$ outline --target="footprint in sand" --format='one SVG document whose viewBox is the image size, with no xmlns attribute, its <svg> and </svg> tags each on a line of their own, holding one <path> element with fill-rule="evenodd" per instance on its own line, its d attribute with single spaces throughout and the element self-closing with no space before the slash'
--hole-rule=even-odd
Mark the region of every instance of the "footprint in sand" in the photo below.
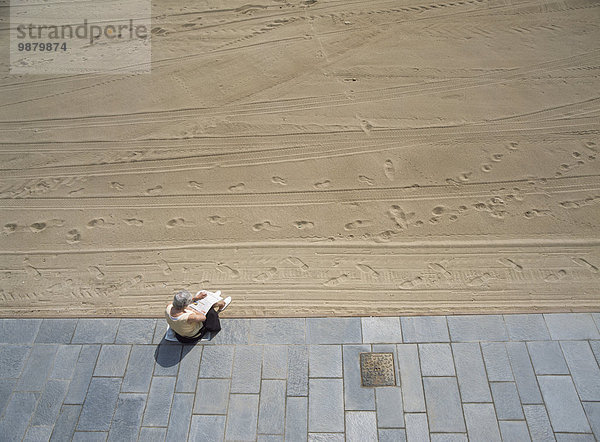
<svg viewBox="0 0 600 442">
<path fill-rule="evenodd" d="M 358 228 L 367 227 L 373 224 L 370 220 L 355 220 L 355 221 L 345 224 L 344 229 L 348 231 L 357 229 Z"/>
<path fill-rule="evenodd" d="M 38 222 L 40 223 L 34 223 L 29 226 L 30 230 L 35 233 L 41 232 L 42 231 L 46 229 L 47 225 L 47 224 L 43 222 Z"/>
<path fill-rule="evenodd" d="M 330 187 L 331 185 L 331 181 L 329 180 L 323 180 L 325 181 L 314 183 L 313 186 L 317 189 L 325 189 Z"/>
<path fill-rule="evenodd" d="M 99 280 L 103 279 L 105 275 L 97 266 L 89 266 L 88 269 L 89 273 L 94 277 Z"/>
<path fill-rule="evenodd" d="M 492 171 L 492 165 L 487 163 L 481 166 L 482 171 L 487 173 Z"/>
<path fill-rule="evenodd" d="M 394 205 L 390 207 L 387 213 L 390 218 L 394 221 L 397 227 L 404 229 L 408 227 L 409 221 L 415 216 L 414 212 L 406 213 L 399 205 Z"/>
<path fill-rule="evenodd" d="M 552 211 L 548 210 L 537 209 L 533 209 L 524 213 L 524 217 L 528 219 L 531 219 L 535 217 L 550 216 L 552 215 Z"/>
<path fill-rule="evenodd" d="M 80 232 L 76 229 L 72 229 L 67 232 L 67 243 L 71 244 L 75 244 L 80 242 L 81 238 L 81 236 Z"/>
<path fill-rule="evenodd" d="M 30 263 L 28 257 L 23 260 L 24 269 L 27 274 L 37 279 L 41 278 L 42 275 L 38 269 L 32 265 Z"/>
<path fill-rule="evenodd" d="M 138 227 L 143 225 L 143 220 L 135 218 L 128 218 L 130 219 L 126 219 L 122 220 L 128 225 L 133 226 L 138 226 Z"/>
<path fill-rule="evenodd" d="M 348 275 L 346 274 L 342 274 L 342 275 L 330 279 L 323 283 L 323 285 L 330 287 L 335 287 L 348 280 Z"/>
<path fill-rule="evenodd" d="M 173 218 L 166 223 L 166 227 L 168 228 L 183 227 L 189 226 L 192 224 L 187 222 L 184 218 Z"/>
<path fill-rule="evenodd" d="M 451 278 L 451 274 L 445 267 L 438 263 L 428 263 L 428 268 L 433 271 L 440 274 L 446 278 Z"/>
<path fill-rule="evenodd" d="M 90 229 L 95 228 L 107 228 L 114 225 L 113 223 L 108 223 L 102 218 L 91 219 L 87 224 L 86 227 Z"/>
<path fill-rule="evenodd" d="M 295 257 L 290 256 L 286 258 L 286 261 L 290 263 L 290 264 L 299 268 L 304 271 L 307 271 L 310 267 L 300 259 L 296 257 Z"/>
<path fill-rule="evenodd" d="M 432 214 L 436 216 L 439 216 L 443 214 L 446 210 L 447 209 L 443 206 L 437 206 L 432 210 Z"/>
<path fill-rule="evenodd" d="M 245 190 L 245 184 L 243 183 L 239 183 L 229 187 L 228 190 L 231 192 L 240 192 L 244 190 Z"/>
<path fill-rule="evenodd" d="M 124 185 L 118 182 L 111 182 L 110 185 L 111 188 L 119 191 L 123 190 L 124 186 Z"/>
<path fill-rule="evenodd" d="M 227 218 L 216 215 L 213 215 L 208 217 L 208 221 L 211 223 L 219 225 L 223 225 L 229 221 Z"/>
<path fill-rule="evenodd" d="M 384 163 L 383 167 L 385 176 L 391 181 L 394 181 L 395 177 L 395 167 L 392 161 L 393 160 L 387 159 Z"/>
<path fill-rule="evenodd" d="M 558 281 L 563 279 L 566 277 L 567 273 L 566 271 L 561 269 L 558 272 L 547 275 L 544 279 L 545 282 L 558 282 Z"/>
<path fill-rule="evenodd" d="M 404 289 L 410 289 L 414 288 L 423 283 L 423 279 L 421 276 L 417 276 L 417 277 L 411 280 L 406 280 L 399 284 L 399 288 Z"/>
<path fill-rule="evenodd" d="M 373 179 L 363 175 L 359 175 L 358 178 L 358 182 L 366 184 L 373 187 L 374 183 Z"/>
<path fill-rule="evenodd" d="M 256 282 L 263 282 L 268 280 L 272 278 L 276 273 L 278 268 L 272 267 L 266 271 L 259 274 L 253 277 L 253 281 Z"/>
<path fill-rule="evenodd" d="M 287 181 L 283 178 L 278 176 L 273 176 L 271 179 L 272 183 L 282 185 L 287 185 Z"/>
<path fill-rule="evenodd" d="M 310 221 L 296 221 L 293 223 L 295 227 L 301 230 L 306 229 L 310 229 L 314 228 L 314 223 Z"/>
<path fill-rule="evenodd" d="M 489 273 L 485 273 L 480 276 L 475 277 L 467 281 L 466 284 L 469 287 L 480 287 L 487 284 L 492 278 L 490 274 Z"/>
<path fill-rule="evenodd" d="M 203 184 L 196 181 L 189 181 L 188 183 L 188 187 L 200 190 L 203 189 Z"/>
<path fill-rule="evenodd" d="M 156 187 L 150 188 L 146 190 L 146 194 L 151 196 L 160 194 L 163 190 L 163 188 L 161 185 L 157 185 Z"/>
<path fill-rule="evenodd" d="M 578 265 L 588 269 L 589 270 L 594 273 L 598 273 L 599 271 L 598 267 L 597 267 L 584 259 L 580 258 L 573 257 L 572 260 Z"/>
<path fill-rule="evenodd" d="M 502 259 L 498 259 L 498 262 L 507 267 L 518 272 L 522 272 L 523 271 L 523 267 L 514 261 L 508 258 L 500 258 Z"/>
<path fill-rule="evenodd" d="M 253 230 L 258 232 L 259 231 L 264 231 L 262 230 L 269 231 L 277 231 L 281 229 L 281 227 L 273 224 L 269 221 L 267 220 L 263 222 L 255 224 L 252 227 Z"/>
<path fill-rule="evenodd" d="M 18 225 L 15 223 L 8 223 L 3 226 L 3 232 L 6 234 L 10 234 L 16 232 L 18 228 Z"/>
<path fill-rule="evenodd" d="M 380 276 L 378 272 L 368 265 L 359 263 L 355 265 L 361 272 L 371 276 L 377 278 Z"/>
<path fill-rule="evenodd" d="M 239 271 L 236 270 L 229 266 L 222 263 L 217 263 L 216 267 L 219 272 L 227 274 L 227 276 L 231 278 L 236 279 L 240 277 Z"/>
<path fill-rule="evenodd" d="M 172 270 L 168 262 L 163 259 L 158 260 L 158 264 L 162 267 L 163 274 L 167 276 L 171 274 L 172 272 Z"/>
</svg>

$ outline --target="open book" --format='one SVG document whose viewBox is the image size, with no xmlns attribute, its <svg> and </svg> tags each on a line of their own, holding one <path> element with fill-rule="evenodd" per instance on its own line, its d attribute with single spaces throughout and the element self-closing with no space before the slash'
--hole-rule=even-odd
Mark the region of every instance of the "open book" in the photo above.
<svg viewBox="0 0 600 442">
<path fill-rule="evenodd" d="M 189 307 L 205 315 L 212 306 L 217 302 L 223 299 L 220 295 L 221 295 L 221 291 L 219 290 L 215 292 L 211 292 L 206 290 L 201 290 L 196 293 L 196 296 L 200 294 L 205 293 L 206 297 L 200 300 L 190 304 Z"/>
</svg>

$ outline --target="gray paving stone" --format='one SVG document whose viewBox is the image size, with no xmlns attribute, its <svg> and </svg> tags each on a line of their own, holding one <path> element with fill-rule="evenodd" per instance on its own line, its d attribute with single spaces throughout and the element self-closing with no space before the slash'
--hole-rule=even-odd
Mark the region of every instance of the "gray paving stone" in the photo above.
<svg viewBox="0 0 600 442">
<path fill-rule="evenodd" d="M 411 442 L 413 441 L 418 442 L 426 442 L 430 440 L 429 430 L 428 426 L 427 415 L 424 413 L 405 413 L 406 428 L 406 432 L 407 440 Z"/>
<path fill-rule="evenodd" d="M 600 440 L 600 402 L 583 402 L 583 406 L 586 414 L 588 418 L 588 421 L 595 436 L 597 440 Z"/>
<path fill-rule="evenodd" d="M 450 341 L 447 323 L 445 316 L 420 316 L 416 317 L 402 317 L 401 322 L 404 343 L 431 343 L 448 342 Z"/>
<path fill-rule="evenodd" d="M 508 336 L 504 322 L 503 317 L 499 315 L 475 315 L 471 316 L 448 316 L 447 319 L 451 338 L 454 342 L 477 341 L 504 341 L 508 340 Z"/>
<path fill-rule="evenodd" d="M 259 396 L 255 394 L 230 394 L 228 415 L 225 434 L 227 440 L 244 441 L 254 441 L 256 438 L 256 433 L 258 413 Z"/>
<path fill-rule="evenodd" d="M 591 340 L 590 342 L 589 340 L 590 345 L 598 363 L 599 365 L 600 363 L 600 341 L 595 341 Z"/>
<path fill-rule="evenodd" d="M 527 426 L 525 421 L 500 421 L 500 429 L 503 442 L 525 442 L 531 440 Z"/>
<path fill-rule="evenodd" d="M 377 441 L 378 437 L 376 413 L 369 411 L 347 411 L 345 416 L 346 424 L 346 442 L 354 442 Z"/>
<path fill-rule="evenodd" d="M 194 414 L 227 414 L 227 405 L 229 398 L 230 379 L 199 379 L 198 381 L 194 407 Z"/>
<path fill-rule="evenodd" d="M 41 324 L 35 340 L 36 343 L 46 343 L 69 344 L 73 336 L 78 320 L 76 319 L 44 319 Z"/>
<path fill-rule="evenodd" d="M 14 392 L 11 396 L 7 405 L 5 412 L 0 421 L 0 434 L 3 440 L 10 441 L 20 441 L 24 436 L 31 416 L 35 408 L 37 400 L 37 395 L 32 392 Z"/>
<path fill-rule="evenodd" d="M 262 375 L 263 379 L 286 379 L 287 375 L 287 362 L 288 358 L 287 351 L 287 346 L 283 345 L 265 345 L 263 352 L 263 364 Z"/>
<path fill-rule="evenodd" d="M 260 392 L 260 402 L 258 424 L 258 432 L 264 434 L 284 434 L 285 422 L 286 390 L 286 380 L 263 380 Z"/>
<path fill-rule="evenodd" d="M 527 422 L 531 437 L 533 442 L 550 441 L 555 440 L 553 431 L 544 405 L 524 405 L 523 409 Z"/>
<path fill-rule="evenodd" d="M 581 434 L 559 433 L 555 434 L 557 442 L 597 442 L 592 434 Z"/>
<path fill-rule="evenodd" d="M 461 396 L 463 402 L 491 402 L 492 398 L 490 392 L 487 375 L 485 369 L 482 354 L 478 343 L 453 343 L 452 346 Z"/>
<path fill-rule="evenodd" d="M 72 442 L 104 442 L 107 440 L 108 432 L 75 432 L 73 437 Z"/>
<path fill-rule="evenodd" d="M 164 442 L 166 437 L 166 428 L 154 427 L 141 427 L 139 441 L 144 442 Z M 221 416 L 214 416 L 215 420 L 218 421 Z M 191 440 L 201 440 L 199 437 Z M 221 439 L 223 435 L 221 432 Z M 212 439 L 215 440 L 221 440 L 219 439 Z"/>
<path fill-rule="evenodd" d="M 287 363 L 288 367 L 287 390 L 287 396 L 306 396 L 308 393 L 308 348 L 304 345 L 294 345 L 288 347 L 288 358 Z"/>
<path fill-rule="evenodd" d="M 179 365 L 179 369 L 176 386 L 176 392 L 187 392 L 192 393 L 196 391 L 196 384 L 198 377 L 200 363 L 203 346 L 199 345 L 184 345 L 182 348 L 182 352 L 181 361 Z"/>
<path fill-rule="evenodd" d="M 378 426 L 384 428 L 404 428 L 404 418 L 401 387 L 378 387 L 376 390 L 376 409 Z"/>
<path fill-rule="evenodd" d="M 199 376 L 201 378 L 231 378 L 234 351 L 234 347 L 228 345 L 218 346 L 205 346 L 203 349 L 203 353 L 200 367 Z"/>
<path fill-rule="evenodd" d="M 383 429 L 381 428 L 378 430 L 379 442 L 405 442 L 407 441 L 406 437 L 406 433 L 404 429 Z"/>
<path fill-rule="evenodd" d="M 142 345 L 133 345 L 131 350 L 130 355 L 122 385 L 122 392 L 127 392 L 148 393 L 155 365 L 154 356 L 156 348 L 152 346 Z"/>
<path fill-rule="evenodd" d="M 425 377 L 423 381 L 427 406 L 427 414 L 429 422 L 429 427 L 431 432 L 465 432 L 465 425 L 458 387 L 456 379 L 452 377 Z"/>
<path fill-rule="evenodd" d="M 165 344 L 160 344 L 157 349 L 156 362 L 154 369 L 154 376 L 177 376 L 183 345 L 179 344 L 167 343 Z"/>
<path fill-rule="evenodd" d="M 423 376 L 455 376 L 456 373 L 450 344 L 444 343 L 437 343 L 435 344 L 419 344 L 418 343 L 421 367 L 421 372 Z"/>
<path fill-rule="evenodd" d="M 31 426 L 30 424 L 24 438 L 22 442 L 45 442 L 49 441 L 52 433 L 53 427 L 49 425 L 47 426 Z"/>
<path fill-rule="evenodd" d="M 54 426 L 50 441 L 53 442 L 61 442 L 71 440 L 81 411 L 82 405 L 63 405 L 57 420 Z"/>
<path fill-rule="evenodd" d="M 397 346 L 397 353 L 400 377 L 403 396 L 404 412 L 425 412 L 425 404 L 420 366 L 417 344 L 401 344 Z"/>
<path fill-rule="evenodd" d="M 285 424 L 285 440 L 288 442 L 307 442 L 308 415 L 308 397 L 287 397 Z"/>
<path fill-rule="evenodd" d="M 283 442 L 285 440 L 284 439 L 283 435 L 271 435 L 259 434 L 257 437 L 257 442 L 274 442 L 279 441 Z"/>
<path fill-rule="evenodd" d="M 308 442 L 345 442 L 344 433 L 308 433 Z"/>
<path fill-rule="evenodd" d="M 5 379 L 0 379 L 0 416 L 2 416 L 5 408 L 9 401 L 10 396 L 13 392 L 14 386 L 16 379 L 7 378 Z"/>
<path fill-rule="evenodd" d="M 360 318 L 306 318 L 307 343 L 312 345 L 319 344 L 362 344 L 361 323 Z"/>
<path fill-rule="evenodd" d="M 261 319 L 250 319 L 250 325 L 248 342 L 251 344 L 305 344 L 305 318 L 263 318 Z"/>
<path fill-rule="evenodd" d="M 571 375 L 580 398 L 583 401 L 600 401 L 600 369 L 596 360 L 587 341 L 563 341 L 560 344 L 571 373 Z"/>
<path fill-rule="evenodd" d="M 158 377 L 154 376 L 152 381 L 143 418 L 143 426 L 159 426 L 166 427 L 168 423 L 169 415 L 172 403 L 176 379 L 173 377 Z"/>
<path fill-rule="evenodd" d="M 502 420 L 515 420 L 524 419 L 522 408 L 518 393 L 516 386 L 513 382 L 494 382 L 490 384 L 492 391 L 497 417 Z"/>
<path fill-rule="evenodd" d="M 431 435 L 431 442 L 468 442 L 467 435 L 462 433 L 439 433 Z"/>
<path fill-rule="evenodd" d="M 95 344 L 110 344 L 114 343 L 120 319 L 89 319 L 79 319 L 71 343 Z"/>
<path fill-rule="evenodd" d="M 467 428 L 468 437 L 470 442 L 484 442 L 501 441 L 501 438 L 493 404 L 464 404 L 464 411 Z"/>
<path fill-rule="evenodd" d="M 157 320 L 153 339 L 152 343 L 155 344 L 165 343 L 169 341 L 164 340 L 164 337 L 166 333 L 168 326 L 168 325 L 165 320 Z"/>
<path fill-rule="evenodd" d="M 511 342 L 506 344 L 507 350 L 521 401 L 524 404 L 537 404 L 542 403 L 541 397 L 529 356 L 525 343 L 521 342 Z"/>
<path fill-rule="evenodd" d="M 489 381 L 514 381 L 512 370 L 504 342 L 493 342 L 491 343 L 481 343 L 481 346 Z"/>
<path fill-rule="evenodd" d="M 591 314 L 594 321 L 595 322 L 598 329 L 600 332 L 600 313 L 593 313 Z"/>
<path fill-rule="evenodd" d="M 52 368 L 58 347 L 56 344 L 36 344 L 33 347 L 17 384 L 15 390 L 32 391 L 41 391 L 44 386 Z"/>
<path fill-rule="evenodd" d="M 250 343 L 249 342 L 250 319 L 220 319 L 222 330 L 210 341 L 217 345 L 228 344 L 238 344 L 242 345 Z"/>
<path fill-rule="evenodd" d="M 18 378 L 20 375 L 31 352 L 31 345 L 14 344 L 14 345 L 9 344 L 7 345 L 0 345 L 0 378 Z"/>
<path fill-rule="evenodd" d="M 156 324 L 156 319 L 142 318 L 140 319 L 121 319 L 118 330 L 115 342 L 118 344 L 151 344 L 152 342 Z"/>
<path fill-rule="evenodd" d="M 570 340 L 593 339 L 600 339 L 600 334 L 591 315 L 587 313 L 558 313 L 556 314 L 545 314 L 544 317 L 552 339 L 557 340 Z"/>
<path fill-rule="evenodd" d="M 107 431 L 109 430 L 119 395 L 120 385 L 122 380 L 118 378 L 92 378 L 81 413 L 77 427 L 77 431 Z"/>
<path fill-rule="evenodd" d="M 58 347 L 53 367 L 49 377 L 52 379 L 64 379 L 68 380 L 72 379 L 79 356 L 81 349 L 81 345 L 69 344 L 71 345 L 61 345 Z"/>
<path fill-rule="evenodd" d="M 115 377 L 123 377 L 125 373 L 131 346 L 129 345 L 103 345 L 100 352 L 94 372 L 94 376 Z"/>
<path fill-rule="evenodd" d="M 121 393 L 118 398 L 117 405 L 108 436 L 108 441 L 131 441 L 137 439 L 146 402 L 146 394 L 125 393 Z"/>
<path fill-rule="evenodd" d="M 194 401 L 194 395 L 187 393 L 176 393 L 174 396 L 168 427 L 166 439 L 169 441 L 185 441 L 188 437 L 188 431 L 190 426 Z"/>
<path fill-rule="evenodd" d="M 231 385 L 230 389 L 231 393 L 260 393 L 262 363 L 263 355 L 263 345 L 238 345 L 235 346 Z"/>
<path fill-rule="evenodd" d="M 538 376 L 538 380 L 547 409 L 551 424 L 555 432 L 591 432 L 587 419 L 572 381 L 569 376 Z"/>
<path fill-rule="evenodd" d="M 309 373 L 310 377 L 342 377 L 342 347 L 338 345 L 311 345 L 309 348 Z"/>
<path fill-rule="evenodd" d="M 504 318 L 510 340 L 515 341 L 527 341 L 548 340 L 550 339 L 550 335 L 546 326 L 543 315 L 539 314 L 515 314 L 511 315 L 504 315 Z"/>
<path fill-rule="evenodd" d="M 402 336 L 400 323 L 400 319 L 397 317 L 365 317 L 361 319 L 363 343 L 402 343 Z"/>
<path fill-rule="evenodd" d="M 226 416 L 206 415 L 193 415 L 191 421 L 189 439 L 191 441 L 220 441 L 224 440 Z"/>
<path fill-rule="evenodd" d="M 372 348 L 368 345 L 343 345 L 343 368 L 344 388 L 345 410 L 351 410 L 368 411 L 375 410 L 375 402 L 374 389 L 362 387 L 360 367 L 360 353 L 365 352 L 370 352 Z"/>
<path fill-rule="evenodd" d="M 42 321 L 41 319 L 2 319 L 0 322 L 0 343 L 13 344 L 32 344 L 35 340 Z"/>
<path fill-rule="evenodd" d="M 308 399 L 308 432 L 344 432 L 344 410 L 343 381 L 340 379 L 331 379 L 310 379 L 310 395 Z"/>
<path fill-rule="evenodd" d="M 53 426 L 60 412 L 61 406 L 68 390 L 69 382 L 68 380 L 48 380 L 43 391 L 31 420 L 30 425 L 35 426 Z"/>
<path fill-rule="evenodd" d="M 558 342 L 556 341 L 542 341 L 538 342 L 529 342 L 527 345 L 535 373 L 538 375 L 565 375 L 569 374 L 569 370 L 563 356 L 563 353 Z"/>
</svg>

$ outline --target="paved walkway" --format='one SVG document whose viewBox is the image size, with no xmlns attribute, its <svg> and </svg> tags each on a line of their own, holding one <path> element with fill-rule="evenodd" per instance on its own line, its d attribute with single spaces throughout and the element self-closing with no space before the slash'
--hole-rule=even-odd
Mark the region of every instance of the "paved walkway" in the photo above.
<svg viewBox="0 0 600 442">
<path fill-rule="evenodd" d="M 222 320 L 223 330 L 212 341 L 188 347 L 164 341 L 165 321 L 152 319 L 0 320 L 0 439 L 10 441 L 82 441 L 182 441 L 258 440 L 315 441 L 458 441 L 597 440 L 600 436 L 600 314 L 552 314 L 544 315 L 360 318 L 244 319 Z M 361 386 L 359 354 L 365 352 L 390 352 L 394 355 L 397 386 L 370 388 Z"/>
</svg>

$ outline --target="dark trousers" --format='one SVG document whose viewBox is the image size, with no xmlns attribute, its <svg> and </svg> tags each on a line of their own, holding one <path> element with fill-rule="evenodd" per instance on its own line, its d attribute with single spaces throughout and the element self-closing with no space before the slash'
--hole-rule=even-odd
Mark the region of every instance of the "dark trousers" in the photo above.
<svg viewBox="0 0 600 442">
<path fill-rule="evenodd" d="M 182 343 L 192 343 L 196 342 L 201 339 L 208 332 L 218 332 L 221 330 L 220 321 L 217 313 L 212 306 L 206 314 L 206 319 L 203 324 L 203 326 L 195 336 L 189 337 L 179 335 L 175 331 L 175 335 L 178 341 Z"/>
</svg>

